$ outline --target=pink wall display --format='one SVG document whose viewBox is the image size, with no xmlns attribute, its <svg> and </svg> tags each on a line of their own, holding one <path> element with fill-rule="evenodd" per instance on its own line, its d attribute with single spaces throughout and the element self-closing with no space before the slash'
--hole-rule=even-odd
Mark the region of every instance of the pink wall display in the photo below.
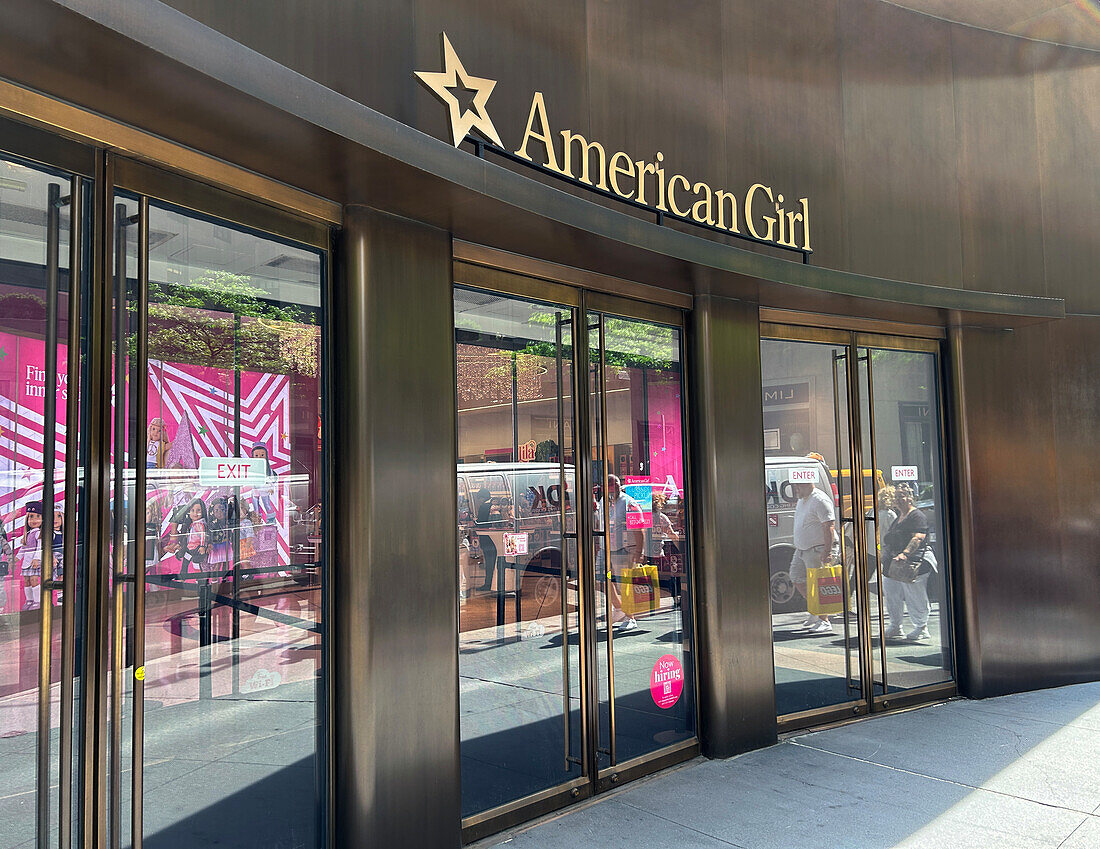
<svg viewBox="0 0 1100 849">
<path fill-rule="evenodd" d="M 239 497 L 243 516 L 235 527 L 241 535 L 242 561 L 247 553 L 250 567 L 277 569 L 291 565 L 292 525 L 300 500 L 308 500 L 313 460 L 292 470 L 292 440 L 308 435 L 313 447 L 316 418 L 316 397 L 299 399 L 308 411 L 309 434 L 292 431 L 292 393 L 311 394 L 309 381 L 295 383 L 289 375 L 241 371 L 239 400 L 232 370 L 151 360 L 148 373 L 148 416 L 145 435 L 146 519 L 157 531 L 147 534 L 147 573 L 151 575 L 179 575 L 180 566 L 175 520 L 190 501 L 201 498 L 210 510 L 218 498 Z M 1 561 L 8 563 L 7 574 L 1 578 L 7 591 L 0 613 L 16 612 L 25 604 L 22 556 L 28 548 L 28 508 L 41 501 L 45 395 L 45 348 L 43 340 L 0 331 L 0 528 L 3 532 Z M 236 457 L 234 433 L 237 404 L 240 411 L 240 456 L 266 456 L 270 467 L 265 483 L 239 487 L 201 487 L 197 478 L 200 457 Z M 64 470 L 67 430 L 65 403 L 68 395 L 67 346 L 58 345 L 57 420 L 55 448 L 56 504 L 65 504 Z M 203 568 L 229 567 L 224 550 Z M 128 469 L 134 468 L 135 458 L 128 458 Z"/>
<path fill-rule="evenodd" d="M 653 483 L 653 490 L 673 499 L 682 496 L 684 483 L 681 428 L 682 422 L 679 374 L 652 377 L 647 385 L 648 399 L 648 421 L 650 456 L 650 477 Z"/>
</svg>

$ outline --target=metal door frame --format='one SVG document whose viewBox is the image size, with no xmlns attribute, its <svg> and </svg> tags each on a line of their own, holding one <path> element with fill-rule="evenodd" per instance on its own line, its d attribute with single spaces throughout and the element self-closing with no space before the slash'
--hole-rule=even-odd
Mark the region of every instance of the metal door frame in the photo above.
<svg viewBox="0 0 1100 849">
<path fill-rule="evenodd" d="M 577 571 L 580 596 L 579 612 L 582 775 L 541 792 L 462 818 L 462 839 L 465 844 L 697 756 L 700 752 L 698 703 L 695 699 L 695 737 L 627 761 L 599 768 L 599 637 L 596 627 L 596 564 L 592 563 L 595 535 L 584 494 L 592 492 L 592 454 L 597 447 L 592 436 L 592 361 L 588 331 L 599 332 L 601 366 L 604 355 L 602 320 L 590 328 L 594 317 L 608 316 L 647 321 L 675 327 L 680 331 L 681 379 L 681 412 L 684 423 L 689 410 L 685 311 L 672 306 L 639 301 L 576 286 L 565 281 L 528 277 L 513 271 L 470 263 L 455 255 L 453 284 L 463 288 L 536 301 L 569 309 L 574 330 L 572 344 L 573 439 L 576 481 Z M 610 750 L 614 752 L 613 634 L 608 635 Z M 690 444 L 686 428 L 682 434 L 685 490 L 692 493 Z M 689 531 L 688 569 L 694 571 L 693 499 L 688 499 L 685 521 Z M 603 385 L 604 367 L 599 372 L 600 421 L 606 423 L 606 397 Z M 691 645 L 690 671 L 696 691 L 698 686 L 697 653 Z M 697 634 L 695 604 L 691 601 L 691 634 Z M 607 462 L 601 486 L 606 493 Z M 611 554 L 604 545 L 605 562 Z M 607 451 L 606 438 L 600 450 Z M 564 721 L 569 728 L 568 710 Z"/>
<path fill-rule="evenodd" d="M 934 355 L 935 396 L 933 405 L 936 411 L 941 484 L 945 498 L 949 489 L 944 406 L 942 328 L 928 328 L 906 325 L 897 327 L 898 333 L 885 333 L 889 328 L 885 322 L 860 322 L 856 319 L 846 319 L 839 328 L 825 316 L 815 316 L 798 325 L 760 322 L 760 339 L 813 343 L 844 348 L 844 354 L 833 356 L 834 382 L 837 359 L 845 359 L 848 436 L 847 455 L 851 493 L 851 523 L 853 530 L 858 636 L 859 699 L 776 717 L 780 733 L 838 721 L 873 712 L 902 708 L 956 695 L 957 671 L 953 594 L 951 536 L 949 528 L 941 529 L 946 594 L 940 609 L 948 611 L 951 640 L 951 681 L 889 693 L 884 618 L 884 602 L 880 594 L 877 607 L 878 638 L 872 637 L 867 540 L 867 523 L 873 524 L 875 544 L 879 544 L 877 491 L 868 506 L 863 480 L 864 455 L 875 457 L 875 428 L 873 404 L 873 370 L 867 357 L 867 394 L 861 393 L 860 350 L 891 350 L 930 353 Z M 847 520 L 843 513 L 843 492 L 838 480 L 839 507 L 838 528 L 843 553 L 843 526 Z M 955 523 L 945 501 L 944 517 L 953 528 Z M 864 445 L 863 426 L 866 417 L 870 444 Z M 851 656 L 846 650 L 846 667 L 850 672 Z M 880 679 L 876 680 L 876 650 Z M 839 409 L 834 409 L 834 419 L 839 420 Z M 849 625 L 845 616 L 846 644 Z M 838 471 L 843 460 L 838 452 Z M 840 445 L 839 428 L 835 437 Z M 872 486 L 878 486 L 872 474 Z"/>
<path fill-rule="evenodd" d="M 137 198 L 138 264 L 136 355 L 129 366 L 140 374 L 147 371 L 148 210 L 150 197 L 193 212 L 322 251 L 322 312 L 327 315 L 332 283 L 332 236 L 328 224 L 166 171 L 40 129 L 0 118 L 5 137 L 0 155 L 57 175 L 58 188 L 50 191 L 47 210 L 46 385 L 57 382 L 56 344 L 65 341 L 70 388 L 66 401 L 65 497 L 61 581 L 54 581 L 43 562 L 42 595 L 62 591 L 57 811 L 52 810 L 49 777 L 53 761 L 50 742 L 53 604 L 44 602 L 40 609 L 35 809 L 36 849 L 114 849 L 120 843 L 120 738 L 111 728 L 121 728 L 121 624 L 122 586 L 134 584 L 133 616 L 144 618 L 144 511 L 135 509 L 136 533 L 130 544 L 137 574 L 111 574 L 111 539 L 118 543 L 120 527 L 110 516 L 110 477 L 119 470 L 112 463 L 112 389 L 116 383 L 112 334 L 90 330 L 111 327 L 115 314 L 115 201 L 119 191 Z M 142 677 L 135 674 L 132 710 L 131 838 L 133 849 L 142 845 Z M 58 265 L 56 229 L 62 206 L 70 205 L 68 340 L 58 340 Z M 332 779 L 331 677 L 326 674 L 319 706 L 324 733 L 321 840 L 328 845 Z M 42 509 L 52 517 L 56 471 L 51 446 L 56 422 L 54 393 L 45 393 Z M 325 437 L 331 427 L 331 332 L 321 354 L 325 364 L 321 409 Z M 142 421 L 147 401 L 144 379 L 131 386 L 132 416 Z M 81 599 L 76 594 L 77 546 L 83 546 L 86 565 Z M 142 670 L 144 630 L 134 629 L 134 671 Z M 327 497 L 331 483 L 331 451 L 322 463 L 322 493 Z M 77 540 L 77 497 L 82 472 L 83 540 Z M 82 654 L 76 655 L 76 603 L 82 606 Z M 134 492 L 144 491 L 145 466 L 141 461 L 134 466 Z M 332 581 L 322 586 L 322 617 L 331 609 Z M 332 552 L 330 523 L 323 523 L 321 546 Z M 331 641 L 324 641 L 325 669 L 331 669 Z M 79 671 L 81 688 L 78 711 L 73 687 Z M 49 832 L 53 823 L 59 828 L 55 845 Z M 144 428 L 132 437 L 144 440 Z"/>
<path fill-rule="evenodd" d="M 131 849 L 142 848 L 144 739 L 143 735 L 145 580 L 145 517 L 135 495 L 129 553 L 134 567 L 129 575 L 112 562 L 107 542 L 113 535 L 115 552 L 121 550 L 127 516 L 105 509 L 110 500 L 109 473 L 126 488 L 123 460 L 128 447 L 134 466 L 133 493 L 145 493 L 145 427 L 134 427 L 129 447 L 121 444 L 123 407 L 115 408 L 114 461 L 111 459 L 110 388 L 125 380 L 125 364 L 116 359 L 113 379 L 111 348 L 105 344 L 101 360 L 92 360 L 105 376 L 102 393 L 91 398 L 101 407 L 98 457 L 93 458 L 99 469 L 99 524 L 89 523 L 89 533 L 100 541 L 98 556 L 88 563 L 99 594 L 97 614 L 98 640 L 88 640 L 89 649 L 110 639 L 111 652 L 99 652 L 95 746 L 86 748 L 86 756 L 98 765 L 95 831 L 85 838 L 84 849 L 121 849 L 120 781 L 124 770 L 120 750 L 121 736 L 110 729 L 122 729 L 123 626 L 132 620 L 132 659 L 130 838 Z M 120 197 L 137 202 L 137 215 L 124 223 L 137 225 L 137 325 L 127 330 L 136 335 L 136 355 L 130 363 L 132 419 L 143 423 L 147 417 L 149 241 L 149 200 L 159 201 L 196 217 L 240 226 L 266 236 L 316 249 L 322 253 L 321 312 L 325 317 L 331 284 L 331 232 L 327 226 L 158 168 L 101 151 L 103 178 L 96 186 L 103 194 L 96 221 L 100 231 L 93 289 L 103 316 L 99 327 L 111 327 L 128 296 L 126 278 L 126 252 L 121 240 Z M 319 721 L 324 723 L 323 751 L 319 751 L 325 775 L 321 789 L 320 844 L 329 844 L 332 761 L 331 675 L 324 675 L 318 707 Z M 331 369 L 323 372 L 321 421 L 331 423 Z M 322 623 L 331 609 L 332 581 L 324 580 L 321 590 Z M 325 503 L 329 503 L 330 459 L 323 459 L 321 491 Z M 326 556 L 331 550 L 331 523 L 322 523 L 322 546 Z M 121 349 L 127 329 L 116 323 L 116 345 Z M 133 585 L 133 601 L 128 610 L 122 593 L 127 585 Z M 331 641 L 323 640 L 323 653 L 331 655 Z"/>
</svg>

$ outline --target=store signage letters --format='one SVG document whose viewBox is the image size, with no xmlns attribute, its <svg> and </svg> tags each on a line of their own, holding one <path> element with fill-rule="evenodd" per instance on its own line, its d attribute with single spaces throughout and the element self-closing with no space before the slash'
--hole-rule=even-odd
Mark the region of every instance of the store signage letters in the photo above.
<svg viewBox="0 0 1100 849">
<path fill-rule="evenodd" d="M 789 479 L 791 483 L 807 483 L 816 484 L 817 480 L 817 470 L 814 468 L 795 468 L 790 470 Z"/>
<path fill-rule="evenodd" d="M 763 405 L 768 406 L 791 404 L 805 404 L 809 402 L 809 382 L 795 383 L 763 387 L 762 398 Z"/>
<path fill-rule="evenodd" d="M 893 481 L 918 481 L 918 466 L 891 466 L 891 474 Z"/>
<path fill-rule="evenodd" d="M 415 71 L 421 82 L 448 107 L 453 145 L 458 148 L 471 132 L 515 158 L 550 171 L 570 181 L 675 218 L 804 253 L 811 253 L 809 200 L 805 197 L 789 200 L 770 186 L 757 181 L 742 193 L 713 187 L 705 181 L 692 179 L 669 168 L 660 150 L 651 158 L 638 158 L 625 151 L 609 152 L 605 146 L 569 129 L 553 131 L 543 92 L 534 92 L 519 147 L 507 152 L 487 111 L 487 101 L 497 81 L 470 76 L 465 70 L 446 34 L 442 33 L 443 72 Z M 474 92 L 465 106 L 453 92 Z"/>
<path fill-rule="evenodd" d="M 199 462 L 199 472 L 200 486 L 211 486 L 255 485 L 264 483 L 267 472 L 266 460 L 262 458 L 250 459 L 227 457 L 200 457 Z"/>
</svg>

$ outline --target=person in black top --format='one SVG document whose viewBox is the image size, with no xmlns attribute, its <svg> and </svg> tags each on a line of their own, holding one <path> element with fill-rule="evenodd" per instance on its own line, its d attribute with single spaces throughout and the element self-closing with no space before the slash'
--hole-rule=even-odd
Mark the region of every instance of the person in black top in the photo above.
<svg viewBox="0 0 1100 849">
<path fill-rule="evenodd" d="M 486 487 L 482 487 L 474 494 L 474 502 L 476 506 L 475 523 L 479 529 L 489 528 L 500 515 L 494 517 L 492 512 L 495 506 L 490 490 Z M 485 534 L 479 534 L 479 540 L 481 551 L 484 557 L 485 577 L 479 588 L 484 592 L 491 591 L 496 568 L 497 550 L 491 537 Z"/>
<path fill-rule="evenodd" d="M 899 484 L 896 489 L 895 502 L 898 517 L 884 536 L 882 542 L 883 588 L 889 623 L 885 635 L 887 639 L 901 638 L 902 632 L 902 620 L 907 606 L 913 629 L 905 636 L 909 642 L 923 642 L 929 639 L 927 627 L 930 609 L 927 593 L 927 582 L 933 568 L 924 555 L 929 543 L 929 523 L 924 513 L 913 505 L 914 493 L 908 484 Z"/>
</svg>

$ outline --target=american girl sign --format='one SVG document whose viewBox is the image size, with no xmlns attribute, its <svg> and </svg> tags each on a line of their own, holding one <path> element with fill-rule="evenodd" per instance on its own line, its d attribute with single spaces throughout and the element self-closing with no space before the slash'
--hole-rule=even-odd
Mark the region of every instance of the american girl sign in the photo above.
<svg viewBox="0 0 1100 849">
<path fill-rule="evenodd" d="M 414 76 L 448 108 L 452 141 L 456 148 L 473 133 L 476 154 L 489 150 L 503 158 L 569 182 L 609 198 L 655 213 L 659 225 L 666 216 L 718 233 L 801 253 L 805 263 L 811 253 L 809 198 L 789 195 L 764 183 L 754 182 L 746 189 L 728 189 L 680 172 L 659 150 L 647 157 L 608 147 L 568 128 L 559 130 L 552 124 L 543 92 L 534 91 L 529 111 L 515 150 L 505 146 L 488 112 L 488 100 L 498 82 L 468 74 L 445 32 L 441 36 L 444 69 L 440 72 L 416 71 Z"/>
</svg>

